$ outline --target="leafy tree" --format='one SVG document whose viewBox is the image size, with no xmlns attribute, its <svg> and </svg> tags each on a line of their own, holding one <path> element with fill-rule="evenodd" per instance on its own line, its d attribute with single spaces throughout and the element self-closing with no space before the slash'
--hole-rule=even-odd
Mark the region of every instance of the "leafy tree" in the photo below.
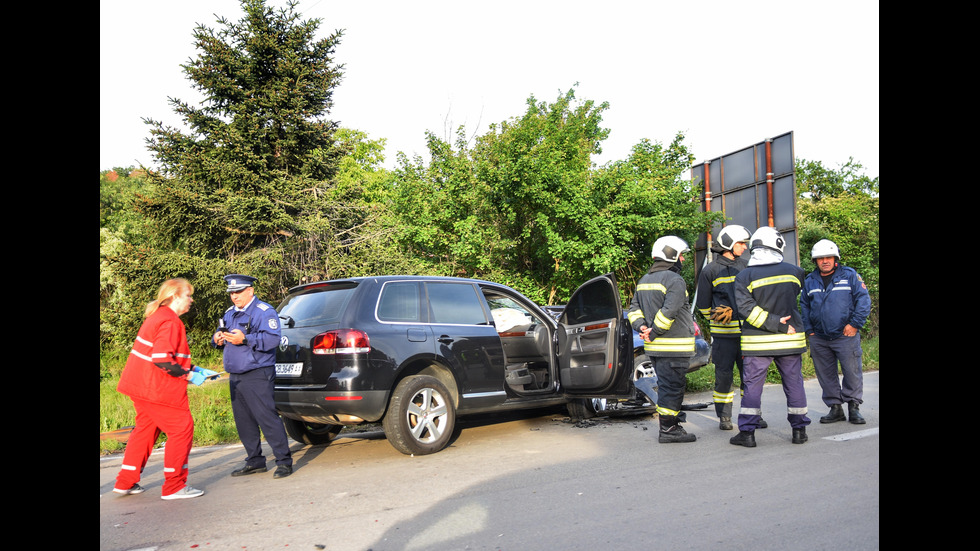
<svg viewBox="0 0 980 551">
<path fill-rule="evenodd" d="M 540 303 L 565 302 L 575 287 L 596 274 L 612 271 L 630 276 L 623 281 L 624 289 L 632 285 L 637 266 L 648 263 L 649 244 L 663 231 L 695 235 L 713 215 L 699 214 L 695 191 L 681 176 L 692 160 L 680 136 L 668 147 L 641 141 L 628 160 L 599 169 L 591 162 L 609 131 L 601 127 L 601 115 L 608 105 L 576 100 L 573 88 L 550 103 L 529 99 L 523 116 L 491 126 L 487 133 L 476 138 L 474 148 L 468 148 L 465 131 L 460 127 L 454 147 L 430 133 L 427 137 L 431 161 L 427 166 L 419 159 L 400 158 L 400 167 L 396 172 L 396 212 L 400 218 L 402 243 L 438 273 L 482 277 L 510 284 Z"/>
<path fill-rule="evenodd" d="M 134 200 L 140 193 L 146 193 L 149 189 L 150 185 L 144 171 L 135 171 L 130 168 L 118 168 L 100 173 L 100 227 L 129 240 L 138 239 L 136 234 L 140 233 L 144 221 L 135 214 L 131 207 Z"/>
<path fill-rule="evenodd" d="M 803 159 L 797 159 L 795 168 L 797 188 L 797 193 L 802 197 L 806 197 L 818 201 L 826 197 L 838 197 L 844 195 L 854 195 L 877 196 L 879 192 L 879 177 L 870 178 L 863 173 L 865 167 L 851 157 L 837 169 L 828 169 L 819 161 L 810 161 Z"/>
<path fill-rule="evenodd" d="M 666 235 L 677 235 L 693 246 L 698 235 L 713 222 L 722 220 L 720 213 L 702 213 L 699 202 L 699 190 L 683 173 L 689 169 L 694 157 L 683 142 L 684 136 L 679 133 L 668 146 L 644 140 L 633 147 L 630 155 L 626 160 L 612 162 L 601 170 L 595 181 L 602 185 L 600 195 L 608 197 L 608 204 L 601 216 L 609 227 L 607 243 L 600 247 L 610 266 L 614 266 L 627 300 L 631 297 L 635 283 L 651 265 L 650 247 L 657 238 Z M 683 274 L 692 290 L 694 282 L 694 261 L 685 263 Z"/>
<path fill-rule="evenodd" d="M 816 268 L 808 253 L 817 241 L 825 238 L 834 241 L 840 249 L 843 263 L 857 270 L 867 285 L 872 302 L 872 313 L 864 329 L 867 333 L 876 334 L 878 330 L 879 276 L 879 213 L 878 177 L 871 178 L 863 174 L 863 167 L 852 159 L 836 170 L 830 170 L 823 167 L 821 163 L 798 159 L 796 164 L 798 189 L 805 190 L 798 201 L 799 235 L 802 267 L 809 272 Z"/>
</svg>

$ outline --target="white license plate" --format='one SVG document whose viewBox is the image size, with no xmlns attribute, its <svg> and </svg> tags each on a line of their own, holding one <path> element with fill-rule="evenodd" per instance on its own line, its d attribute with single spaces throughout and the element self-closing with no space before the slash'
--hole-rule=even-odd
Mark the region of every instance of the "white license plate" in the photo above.
<svg viewBox="0 0 980 551">
<path fill-rule="evenodd" d="M 297 377 L 302 374 L 303 366 L 303 362 L 298 362 L 294 363 L 276 363 L 276 376 L 293 377 Z"/>
</svg>

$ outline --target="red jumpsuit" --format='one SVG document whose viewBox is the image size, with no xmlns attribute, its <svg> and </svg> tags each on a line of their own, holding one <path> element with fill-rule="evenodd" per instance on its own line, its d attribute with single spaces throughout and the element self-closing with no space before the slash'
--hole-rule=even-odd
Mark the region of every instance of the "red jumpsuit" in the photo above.
<svg viewBox="0 0 980 551">
<path fill-rule="evenodd" d="M 161 495 L 166 496 L 182 489 L 187 484 L 189 454 L 192 444 L 194 427 L 188 401 L 186 373 L 192 368 L 189 348 L 184 325 L 175 312 L 165 305 L 149 316 L 141 327 L 116 389 L 132 399 L 136 412 L 136 425 L 127 443 L 123 462 L 115 484 L 116 489 L 128 489 L 138 482 L 143 469 L 161 432 L 167 435 L 164 458 L 165 480 Z M 184 373 L 173 373 L 155 364 L 177 364 Z"/>
</svg>

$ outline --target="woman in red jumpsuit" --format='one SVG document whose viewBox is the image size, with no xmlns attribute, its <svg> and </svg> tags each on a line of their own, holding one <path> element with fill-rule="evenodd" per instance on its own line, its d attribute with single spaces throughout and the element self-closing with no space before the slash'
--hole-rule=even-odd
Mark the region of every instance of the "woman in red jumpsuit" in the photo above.
<svg viewBox="0 0 980 551">
<path fill-rule="evenodd" d="M 167 435 L 164 458 L 165 481 L 162 488 L 162 499 L 177 499 L 197 497 L 205 492 L 187 485 L 188 460 L 193 438 L 194 426 L 187 395 L 188 374 L 193 371 L 185 327 L 179 317 L 188 311 L 192 303 L 193 288 L 187 280 L 178 278 L 166 281 L 161 285 L 156 299 L 147 305 L 143 322 L 119 381 L 117 390 L 131 398 L 136 412 L 136 425 L 127 443 L 122 466 L 115 483 L 114 492 L 127 495 L 140 493 L 145 490 L 137 483 L 161 432 Z"/>
</svg>

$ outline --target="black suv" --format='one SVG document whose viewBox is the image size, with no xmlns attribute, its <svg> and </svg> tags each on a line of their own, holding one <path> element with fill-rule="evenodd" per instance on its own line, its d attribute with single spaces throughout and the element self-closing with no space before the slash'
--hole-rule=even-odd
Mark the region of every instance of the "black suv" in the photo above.
<svg viewBox="0 0 980 551">
<path fill-rule="evenodd" d="M 328 443 L 346 425 L 381 421 L 388 441 L 403 454 L 437 453 L 450 442 L 457 415 L 536 407 L 567 403 L 572 416 L 583 417 L 594 411 L 595 399 L 631 400 L 636 394 L 631 378 L 633 370 L 632 331 L 624 318 L 615 276 L 608 274 L 589 281 L 576 291 L 557 319 L 513 289 L 501 284 L 471 279 L 415 276 L 366 277 L 306 284 L 291 289 L 278 309 L 282 324 L 282 340 L 277 354 L 275 402 L 291 438 L 309 444 Z"/>
</svg>

